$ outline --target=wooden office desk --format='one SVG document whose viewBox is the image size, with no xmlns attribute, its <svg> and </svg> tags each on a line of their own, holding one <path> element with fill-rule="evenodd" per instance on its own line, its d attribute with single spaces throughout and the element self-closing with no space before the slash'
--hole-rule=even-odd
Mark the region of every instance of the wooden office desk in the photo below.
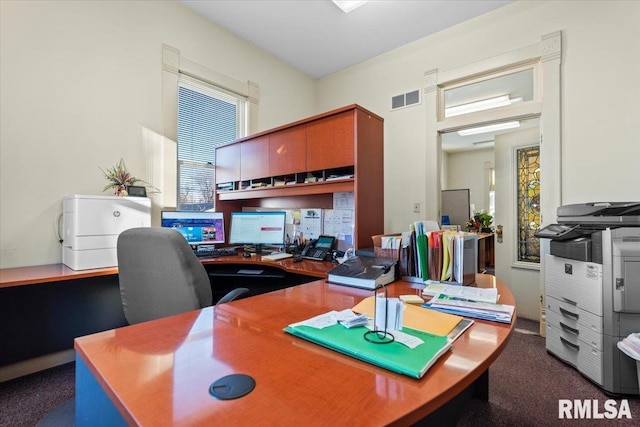
<svg viewBox="0 0 640 427">
<path fill-rule="evenodd" d="M 478 239 L 478 272 L 483 273 L 488 269 L 492 269 L 495 267 L 494 258 L 494 245 L 495 247 L 494 238 L 495 240 L 494 233 L 477 233 Z"/>
<path fill-rule="evenodd" d="M 94 278 L 104 276 L 118 275 L 118 267 L 83 270 L 73 270 L 61 263 L 54 264 L 0 269 L 0 289 L 18 286 L 52 283 L 70 280 Z M 260 255 L 254 255 L 250 258 L 245 258 L 240 255 L 235 256 L 227 256 L 216 258 L 200 258 L 203 265 L 239 264 L 246 265 L 269 265 L 282 269 L 283 271 L 321 278 L 326 278 L 326 272 L 334 266 L 332 263 L 306 260 L 295 264 L 291 258 L 275 261 L 263 261 Z"/>
<path fill-rule="evenodd" d="M 118 271 L 117 267 L 75 271 L 62 264 L 46 265 L 0 269 L 0 342 L 8 343 L 0 353 L 0 382 L 68 362 L 73 360 L 73 339 L 77 337 L 127 325 L 121 303 L 118 281 Z M 251 267 L 279 269 L 287 279 L 263 280 L 264 284 L 254 283 L 260 280 L 248 277 L 244 279 L 243 286 L 248 285 L 253 294 L 312 280 L 326 277 L 326 272 L 334 266 L 330 262 L 304 261 L 295 264 L 291 258 L 278 261 L 263 261 L 259 255 L 246 258 L 239 255 L 201 260 L 208 270 Z M 228 290 L 224 279 L 213 279 L 211 288 L 215 296 L 220 297 Z"/>
<path fill-rule="evenodd" d="M 84 417 L 106 416 L 108 425 L 124 424 L 148 426 L 179 425 L 279 425 L 334 426 L 410 425 L 422 419 L 452 399 L 484 375 L 507 343 L 513 325 L 478 321 L 457 340 L 449 351 L 419 380 L 396 374 L 284 333 L 282 329 L 289 324 L 332 310 L 350 308 L 372 292 L 325 283 L 324 279 L 218 306 L 75 339 L 77 387 L 76 391 L 77 425 L 92 425 L 93 421 Z M 235 400 L 221 401 L 210 396 L 207 389 L 216 379 L 232 373 L 250 374 L 256 381 L 256 387 L 250 394 Z M 503 303 L 515 304 L 513 296 L 506 286 L 492 276 L 477 275 L 479 287 L 497 286 Z M 424 285 L 396 282 L 388 288 L 391 295 L 420 293 Z"/>
<path fill-rule="evenodd" d="M 62 264 L 51 264 L 45 265 L 0 269 L 0 288 L 6 288 L 18 286 L 40 284 L 58 282 L 69 280 L 91 278 L 111 275 L 115 275 L 118 271 L 117 267 L 86 270 L 73 270 Z"/>
</svg>

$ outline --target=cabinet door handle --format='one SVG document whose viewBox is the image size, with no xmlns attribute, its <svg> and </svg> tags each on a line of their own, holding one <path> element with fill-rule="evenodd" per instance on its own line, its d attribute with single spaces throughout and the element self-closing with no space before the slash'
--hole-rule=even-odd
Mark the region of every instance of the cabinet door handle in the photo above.
<svg viewBox="0 0 640 427">
<path fill-rule="evenodd" d="M 562 297 L 562 299 L 572 305 L 577 306 L 577 302 L 570 300 L 564 297 Z"/>
<path fill-rule="evenodd" d="M 579 314 L 574 313 L 562 308 L 563 307 L 559 307 L 560 312 L 564 315 L 564 316 L 573 318 L 577 320 L 579 319 Z"/>
<path fill-rule="evenodd" d="M 579 330 L 568 326 L 569 325 L 566 325 L 561 322 L 559 322 L 562 329 L 566 331 L 570 332 L 576 335 L 576 336 L 579 335 Z"/>
<path fill-rule="evenodd" d="M 562 342 L 564 344 L 572 348 L 577 351 L 579 351 L 580 348 L 579 345 L 574 344 L 565 339 L 566 338 L 560 337 L 560 339 Z"/>
</svg>

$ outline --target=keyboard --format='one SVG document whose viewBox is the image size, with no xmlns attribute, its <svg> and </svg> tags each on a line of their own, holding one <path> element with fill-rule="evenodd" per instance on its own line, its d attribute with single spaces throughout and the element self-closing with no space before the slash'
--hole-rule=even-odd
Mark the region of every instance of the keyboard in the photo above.
<svg viewBox="0 0 640 427">
<path fill-rule="evenodd" d="M 233 248 L 220 248 L 198 247 L 194 252 L 197 257 L 201 257 L 214 258 L 225 256 L 234 256 L 238 254 L 237 250 Z"/>
<path fill-rule="evenodd" d="M 260 259 L 274 261 L 288 258 L 292 257 L 292 254 L 286 253 L 275 253 L 273 254 L 267 255 L 263 255 Z"/>
</svg>

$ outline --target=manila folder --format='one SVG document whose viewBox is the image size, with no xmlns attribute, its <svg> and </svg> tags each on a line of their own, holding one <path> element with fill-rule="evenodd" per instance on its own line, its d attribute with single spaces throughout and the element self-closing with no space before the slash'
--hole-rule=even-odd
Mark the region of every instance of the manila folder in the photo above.
<svg viewBox="0 0 640 427">
<path fill-rule="evenodd" d="M 403 326 L 409 327 L 436 335 L 448 335 L 463 318 L 460 316 L 449 314 L 418 306 L 409 304 L 405 304 L 405 309 L 403 315 Z M 373 318 L 374 310 L 374 296 L 365 298 L 352 309 L 355 312 L 367 315 Z"/>
</svg>

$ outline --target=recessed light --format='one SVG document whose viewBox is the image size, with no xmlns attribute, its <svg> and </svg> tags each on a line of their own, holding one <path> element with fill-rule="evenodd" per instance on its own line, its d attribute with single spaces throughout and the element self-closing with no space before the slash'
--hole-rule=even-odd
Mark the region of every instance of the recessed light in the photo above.
<svg viewBox="0 0 640 427">
<path fill-rule="evenodd" d="M 507 95 L 503 95 L 474 102 L 468 103 L 446 108 L 445 111 L 445 117 L 452 117 L 464 114 L 496 108 L 498 107 L 510 105 L 514 103 L 523 101 L 521 97 L 512 99 Z"/>
<path fill-rule="evenodd" d="M 342 10 L 346 13 L 347 13 L 361 6 L 369 1 L 370 0 L 332 0 L 334 4 L 335 4 Z"/>
<path fill-rule="evenodd" d="M 501 123 L 490 125 L 471 128 L 458 131 L 457 133 L 462 136 L 466 136 L 471 135 L 491 132 L 501 130 L 516 128 L 520 127 L 520 122 L 518 121 L 509 122 Z"/>
</svg>

